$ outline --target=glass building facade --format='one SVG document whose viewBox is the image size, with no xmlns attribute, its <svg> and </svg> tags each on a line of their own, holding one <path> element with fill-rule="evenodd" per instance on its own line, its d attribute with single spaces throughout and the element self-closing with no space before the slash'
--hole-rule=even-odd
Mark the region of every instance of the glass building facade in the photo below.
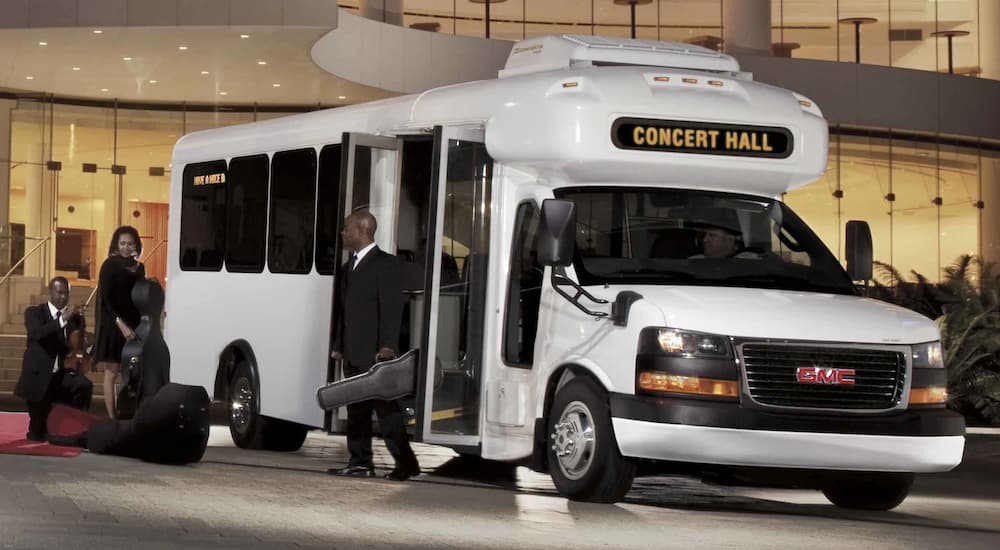
<svg viewBox="0 0 1000 550">
<path fill-rule="evenodd" d="M 781 56 L 832 61 L 856 61 L 854 18 L 867 18 L 860 25 L 861 63 L 934 71 L 948 72 L 948 40 L 943 31 L 965 31 L 952 38 L 953 69 L 956 74 L 976 75 L 980 74 L 980 3 L 995 0 L 770 0 L 772 54 Z M 592 34 L 606 36 L 630 37 L 633 24 L 630 6 L 625 1 L 607 0 L 490 0 L 489 38 L 516 40 L 549 34 Z M 720 50 L 725 34 L 723 0 L 639 0 L 635 8 L 635 38 L 686 42 Z M 486 36 L 486 0 L 402 0 L 403 26 L 459 35 Z M 341 0 L 340 6 L 358 11 L 364 0 Z"/>
</svg>

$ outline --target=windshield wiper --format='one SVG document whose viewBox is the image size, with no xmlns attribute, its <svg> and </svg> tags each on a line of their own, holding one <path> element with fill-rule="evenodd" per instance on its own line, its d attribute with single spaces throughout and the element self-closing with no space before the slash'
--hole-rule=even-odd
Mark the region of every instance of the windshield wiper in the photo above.
<svg viewBox="0 0 1000 550">
<path fill-rule="evenodd" d="M 632 270 L 621 270 L 608 273 L 604 276 L 654 275 L 675 280 L 694 280 L 698 278 L 690 272 L 674 270 L 665 270 L 649 268 L 641 268 Z"/>
</svg>

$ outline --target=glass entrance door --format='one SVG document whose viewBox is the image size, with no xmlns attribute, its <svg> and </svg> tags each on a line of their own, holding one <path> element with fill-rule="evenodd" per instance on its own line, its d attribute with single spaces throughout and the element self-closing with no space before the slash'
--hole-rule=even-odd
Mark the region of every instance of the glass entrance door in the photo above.
<svg viewBox="0 0 1000 550">
<path fill-rule="evenodd" d="M 418 400 L 417 437 L 425 442 L 474 447 L 479 443 L 483 352 L 483 334 L 489 254 L 493 162 L 486 151 L 481 128 L 436 127 L 432 179 L 436 201 L 431 213 L 431 222 L 426 248 L 427 263 L 423 326 L 431 329 L 423 331 L 421 345 L 421 366 L 418 376 Z"/>
</svg>

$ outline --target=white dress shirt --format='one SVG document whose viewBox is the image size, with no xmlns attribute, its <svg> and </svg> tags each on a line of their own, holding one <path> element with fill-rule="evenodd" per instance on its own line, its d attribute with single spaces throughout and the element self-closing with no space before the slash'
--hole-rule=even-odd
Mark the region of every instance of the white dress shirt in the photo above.
<svg viewBox="0 0 1000 550">
<path fill-rule="evenodd" d="M 50 302 L 48 302 L 48 306 L 50 314 L 53 318 L 57 318 L 60 324 L 60 328 L 64 330 L 67 324 L 66 320 L 60 315 L 57 317 L 57 315 L 60 310 Z M 59 369 L 58 360 L 58 355 L 53 366 L 53 373 L 57 373 Z M 65 337 L 65 331 L 64 334 Z"/>
<path fill-rule="evenodd" d="M 376 243 L 373 242 L 359 251 L 355 252 L 354 257 L 354 262 L 352 265 L 351 269 L 354 270 L 367 254 L 369 252 L 376 247 Z"/>
</svg>

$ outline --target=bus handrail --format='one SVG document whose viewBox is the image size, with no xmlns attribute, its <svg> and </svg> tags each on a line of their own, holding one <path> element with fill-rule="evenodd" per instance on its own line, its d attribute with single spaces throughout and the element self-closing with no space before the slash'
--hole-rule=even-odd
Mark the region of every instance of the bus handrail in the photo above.
<svg viewBox="0 0 1000 550">
<path fill-rule="evenodd" d="M 51 236 L 46 236 L 40 240 L 37 244 L 16 262 L 0 280 L 0 287 L 1 289 L 16 269 L 24 263 L 27 258 L 44 244 L 51 239 Z"/>
</svg>

